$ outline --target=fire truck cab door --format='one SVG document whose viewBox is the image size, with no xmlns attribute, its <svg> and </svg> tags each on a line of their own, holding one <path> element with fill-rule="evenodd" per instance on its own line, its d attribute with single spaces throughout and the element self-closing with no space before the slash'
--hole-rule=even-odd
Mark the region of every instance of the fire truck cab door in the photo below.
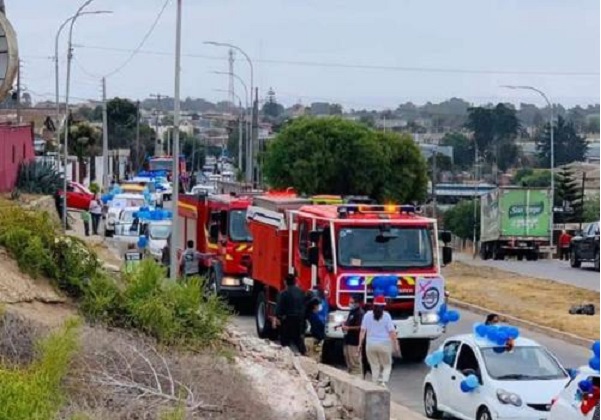
<svg viewBox="0 0 601 420">
<path fill-rule="evenodd" d="M 311 230 L 312 223 L 309 219 L 299 218 L 298 223 L 297 235 L 294 237 L 295 243 L 293 248 L 294 250 L 294 267 L 300 284 L 304 287 L 311 287 L 311 280 L 312 268 L 309 259 L 309 249 L 310 245 L 309 233 Z"/>
</svg>

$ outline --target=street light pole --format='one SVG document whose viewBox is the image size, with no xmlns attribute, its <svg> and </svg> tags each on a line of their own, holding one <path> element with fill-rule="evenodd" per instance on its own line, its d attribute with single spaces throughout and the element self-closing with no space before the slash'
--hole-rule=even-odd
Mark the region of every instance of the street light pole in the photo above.
<svg viewBox="0 0 601 420">
<path fill-rule="evenodd" d="M 238 121 L 239 119 L 238 136 L 238 163 L 240 170 L 242 166 L 242 145 L 243 141 L 242 128 L 242 119 L 243 115 L 241 97 L 234 92 L 234 96 L 238 100 L 240 111 Z M 215 91 L 229 94 L 232 92 L 221 89 L 215 89 Z"/>
<path fill-rule="evenodd" d="M 247 161 L 246 174 L 247 182 L 253 182 L 254 167 L 254 146 L 253 142 L 254 138 L 254 126 L 252 122 L 254 121 L 254 107 L 251 102 L 250 120 L 252 129 L 251 139 L 248 143 L 247 148 Z M 251 99 L 254 92 L 254 68 L 253 63 L 249 55 L 239 47 L 233 44 L 210 41 L 206 41 L 204 44 L 222 47 L 232 48 L 239 52 L 244 56 L 248 63 L 250 68 L 250 87 Z"/>
<path fill-rule="evenodd" d="M 64 174 L 63 179 L 62 215 L 63 229 L 65 233 L 67 229 L 67 174 L 68 152 L 69 120 L 69 105 L 70 83 L 72 52 L 72 40 L 74 25 L 77 19 L 83 12 L 86 7 L 95 0 L 86 0 L 79 8 L 73 17 L 70 21 L 69 37 L 68 41 L 67 58 L 67 76 L 66 81 L 65 104 L 66 113 L 65 116 L 65 132 L 64 136 L 63 165 Z"/>
<path fill-rule="evenodd" d="M 179 245 L 179 217 L 178 212 L 179 190 L 180 183 L 179 174 L 179 153 L 180 146 L 179 142 L 180 138 L 179 132 L 180 116 L 180 90 L 181 68 L 181 49 L 182 15 L 182 0 L 177 0 L 176 26 L 175 77 L 174 108 L 173 147 L 173 192 L 172 196 L 173 210 L 173 215 L 171 239 L 170 250 L 170 279 L 175 282 L 177 279 L 179 265 L 177 259 L 177 248 Z M 185 252 L 185 243 L 183 249 Z"/>
<path fill-rule="evenodd" d="M 555 152 L 554 129 L 554 109 L 553 105 L 544 92 L 537 88 L 530 86 L 503 85 L 504 88 L 516 90 L 527 90 L 535 92 L 541 96 L 545 101 L 550 109 L 550 161 L 551 183 L 551 195 L 550 199 L 551 203 L 550 222 L 550 241 L 551 255 L 553 255 L 554 239 L 554 213 L 555 191 L 555 176 L 554 172 L 555 168 Z"/>
<path fill-rule="evenodd" d="M 59 93 L 60 88 L 59 83 L 59 41 L 62 31 L 69 22 L 73 21 L 76 17 L 85 15 L 102 14 L 109 14 L 113 12 L 109 11 L 104 11 L 103 10 L 99 11 L 82 12 L 78 15 L 74 15 L 65 20 L 60 26 L 56 34 L 55 39 L 55 50 L 53 59 L 55 63 L 55 88 L 56 114 L 57 123 L 56 126 L 59 127 L 60 125 L 60 107 L 59 100 L 60 102 Z"/>
</svg>

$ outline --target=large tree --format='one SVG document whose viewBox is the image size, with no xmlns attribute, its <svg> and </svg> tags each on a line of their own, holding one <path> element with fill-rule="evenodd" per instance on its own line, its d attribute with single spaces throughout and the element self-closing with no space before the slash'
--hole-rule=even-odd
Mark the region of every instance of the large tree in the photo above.
<svg viewBox="0 0 601 420">
<path fill-rule="evenodd" d="M 448 133 L 441 139 L 441 145 L 453 147 L 453 164 L 462 169 L 467 169 L 472 167 L 474 163 L 474 151 L 473 142 L 466 136 L 460 133 L 454 132 Z"/>
<path fill-rule="evenodd" d="M 381 201 L 390 200 L 405 202 L 424 199 L 427 185 L 427 166 L 418 148 L 409 136 L 400 136 L 390 133 L 375 132 L 364 125 L 334 117 L 324 118 L 312 118 L 304 117 L 291 122 L 269 143 L 265 156 L 264 172 L 270 185 L 274 187 L 293 187 L 302 193 L 313 194 L 325 193 L 347 195 L 352 194 L 369 195 Z"/>
<path fill-rule="evenodd" d="M 448 210 L 444 214 L 444 225 L 445 229 L 450 231 L 455 235 L 463 239 L 473 239 L 474 226 L 475 224 L 476 239 L 479 239 L 480 233 L 480 212 L 479 203 L 476 203 L 476 210 L 474 213 L 474 202 L 470 200 L 460 202 L 455 206 Z"/>
<path fill-rule="evenodd" d="M 477 145 L 479 154 L 485 158 L 487 162 L 496 164 L 503 171 L 511 167 L 516 163 L 519 154 L 519 150 L 515 145 L 515 140 L 520 128 L 515 108 L 501 103 L 493 107 L 477 107 L 468 109 L 468 118 L 466 127 L 472 131 L 475 144 Z"/>
<path fill-rule="evenodd" d="M 554 162 L 556 167 L 577 161 L 583 161 L 588 149 L 588 145 L 585 138 L 577 134 L 574 124 L 570 121 L 566 121 L 563 117 L 559 116 L 554 126 Z M 550 124 L 546 124 L 543 129 L 538 132 L 536 136 L 536 146 L 539 159 L 542 166 L 546 167 L 550 167 L 551 146 Z"/>
<path fill-rule="evenodd" d="M 563 167 L 556 176 L 555 199 L 555 207 L 563 210 L 557 214 L 555 219 L 559 223 L 567 223 L 576 222 L 580 219 L 582 214 L 583 198 L 582 194 L 581 183 L 577 180 L 573 171 L 567 167 Z"/>
</svg>

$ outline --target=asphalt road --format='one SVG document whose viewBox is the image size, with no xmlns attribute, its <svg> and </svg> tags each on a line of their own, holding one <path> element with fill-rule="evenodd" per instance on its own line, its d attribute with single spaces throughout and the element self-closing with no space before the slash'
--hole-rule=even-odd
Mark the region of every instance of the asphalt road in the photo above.
<svg viewBox="0 0 601 420">
<path fill-rule="evenodd" d="M 512 260 L 500 261 L 488 260 L 484 261 L 466 254 L 456 254 L 455 259 L 470 265 L 492 267 L 526 276 L 546 279 L 598 292 L 600 291 L 600 278 L 599 273 L 593 269 L 592 264 L 583 263 L 583 267 L 579 269 L 571 268 L 569 262 L 556 260 L 522 261 Z"/>
<path fill-rule="evenodd" d="M 419 413 L 423 414 L 422 393 L 422 384 L 428 369 L 425 364 L 405 364 L 399 359 L 395 364 L 389 385 L 393 401 Z M 536 341 L 545 346 L 556 355 L 563 365 L 568 368 L 575 368 L 587 364 L 590 356 L 588 349 L 574 345 L 536 333 L 522 329 L 521 334 Z M 449 326 L 447 334 L 433 344 L 432 350 L 439 346 L 445 338 L 453 335 L 471 332 L 475 323 L 484 321 L 481 316 L 461 310 L 461 319 L 459 323 Z M 254 319 L 252 316 L 239 316 L 234 319 L 234 324 L 243 331 L 252 335 L 256 335 Z"/>
</svg>

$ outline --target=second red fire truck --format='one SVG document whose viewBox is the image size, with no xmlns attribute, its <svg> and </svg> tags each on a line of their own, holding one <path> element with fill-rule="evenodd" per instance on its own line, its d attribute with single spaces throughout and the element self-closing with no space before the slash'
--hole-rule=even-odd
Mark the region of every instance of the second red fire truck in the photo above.
<svg viewBox="0 0 601 420">
<path fill-rule="evenodd" d="M 349 310 L 349 298 L 353 293 L 362 295 L 366 304 L 370 305 L 381 284 L 387 284 L 389 300 L 388 310 L 392 315 L 400 341 L 403 359 L 410 361 L 421 361 L 426 357 L 431 341 L 443 333 L 437 311 L 444 302 L 444 282 L 440 273 L 440 266 L 452 260 L 451 248 L 444 247 L 440 256 L 436 221 L 416 214 L 414 206 L 341 204 L 335 205 L 314 205 L 310 199 L 301 198 L 292 193 L 275 193 L 254 197 L 247 213 L 249 229 L 254 240 L 251 256 L 252 263 L 243 284 L 251 286 L 256 304 L 256 328 L 260 338 L 275 335 L 270 320 L 274 315 L 278 295 L 284 288 L 284 280 L 287 274 L 296 274 L 302 290 L 319 290 L 326 297 L 329 308 L 324 353 L 341 342 L 343 337 L 341 330 L 336 327 L 345 321 Z"/>
</svg>

